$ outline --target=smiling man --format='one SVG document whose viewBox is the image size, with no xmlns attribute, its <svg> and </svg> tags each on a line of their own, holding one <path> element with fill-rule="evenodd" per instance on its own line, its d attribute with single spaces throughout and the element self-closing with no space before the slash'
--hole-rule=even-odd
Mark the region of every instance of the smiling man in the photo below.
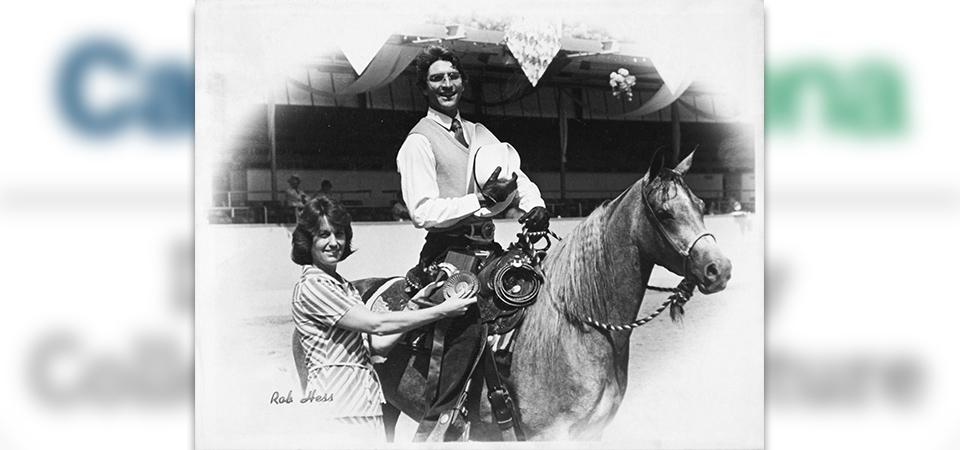
<svg viewBox="0 0 960 450">
<path fill-rule="evenodd" d="M 428 233 L 417 264 L 407 275 L 409 291 L 414 292 L 433 280 L 437 273 L 437 265 L 450 249 L 487 250 L 496 253 L 503 250 L 493 240 L 494 228 L 489 208 L 497 205 L 506 206 L 515 195 L 518 202 L 517 206 L 526 213 L 518 220 L 532 231 L 546 230 L 549 224 L 549 216 L 537 186 L 519 169 L 519 163 L 501 178 L 501 169 L 496 169 L 482 184 L 472 178 L 470 159 L 483 146 L 501 143 L 484 125 L 463 119 L 458 111 L 467 80 L 459 58 L 450 51 L 441 47 L 433 46 L 425 49 L 416 59 L 417 84 L 430 105 L 427 114 L 412 129 L 398 152 L 397 163 L 401 179 L 402 194 L 414 226 L 427 229 Z M 427 399 L 431 404 L 421 422 L 415 439 L 425 440 L 438 422 L 448 421 L 472 362 L 480 350 L 482 337 L 478 311 L 475 307 L 464 316 L 446 325 L 442 366 L 434 397 Z"/>
<path fill-rule="evenodd" d="M 448 249 L 484 240 L 479 234 L 485 222 L 488 233 L 493 222 L 477 212 L 483 208 L 506 200 L 516 192 L 519 208 L 526 213 L 518 220 L 529 229 L 537 231 L 546 229 L 549 224 L 549 215 L 536 185 L 517 166 L 512 175 L 507 173 L 501 179 L 496 172 L 481 186 L 468 179 L 471 174 L 469 164 L 470 154 L 482 146 L 501 143 L 485 126 L 461 118 L 459 107 L 467 80 L 458 57 L 447 49 L 434 46 L 425 49 L 416 60 L 418 86 L 428 102 L 429 108 L 426 115 L 412 129 L 398 152 L 397 159 L 403 197 L 414 225 L 429 231 L 419 260 L 421 268 L 426 268 Z"/>
</svg>

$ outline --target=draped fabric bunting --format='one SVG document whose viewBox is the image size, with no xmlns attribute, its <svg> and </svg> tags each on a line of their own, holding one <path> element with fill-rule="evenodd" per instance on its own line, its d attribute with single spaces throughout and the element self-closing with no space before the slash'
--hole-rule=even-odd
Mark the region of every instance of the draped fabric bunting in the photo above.
<svg viewBox="0 0 960 450">
<path fill-rule="evenodd" d="M 373 61 L 386 40 L 390 37 L 389 32 L 378 42 L 371 40 L 368 44 L 361 41 L 346 41 L 339 44 L 341 50 L 348 61 L 354 69 L 356 73 L 360 74 L 364 72 L 370 63 Z"/>
<path fill-rule="evenodd" d="M 641 103 L 635 108 L 616 115 L 611 114 L 610 117 L 638 118 L 658 111 L 668 106 L 675 101 L 689 88 L 691 81 L 685 81 L 676 87 L 676 94 L 665 84 L 647 100 Z M 600 114 L 607 113 L 607 111 L 591 107 L 580 99 L 572 96 L 564 90 L 560 90 L 581 107 Z M 608 91 L 605 95 L 609 95 Z"/>
<path fill-rule="evenodd" d="M 421 50 L 419 47 L 394 45 L 384 45 L 356 81 L 336 95 L 354 95 L 378 89 L 387 86 L 409 66 L 411 62 Z"/>
<path fill-rule="evenodd" d="M 354 8 L 332 12 L 329 27 L 334 37 L 334 41 L 358 75 L 363 74 L 369 64 L 373 61 L 387 41 L 394 33 L 396 25 L 386 10 L 368 5 L 358 5 Z"/>
<path fill-rule="evenodd" d="M 517 60 L 531 85 L 535 87 L 542 76 L 559 51 L 562 28 L 559 20 L 540 19 L 540 20 L 524 17 L 518 17 L 510 22 L 505 29 L 505 43 L 510 52 Z"/>
<path fill-rule="evenodd" d="M 730 115 L 720 115 L 700 108 L 693 103 L 680 98 L 679 104 L 692 112 L 709 120 L 719 122 L 734 122 L 741 118 L 742 113 L 738 111 Z"/>
<path fill-rule="evenodd" d="M 666 83 L 649 99 L 636 109 L 627 112 L 622 115 L 624 117 L 640 117 L 660 110 L 668 106 L 679 98 L 687 89 L 691 85 L 691 80 L 684 80 L 672 90 Z"/>
<path fill-rule="evenodd" d="M 624 113 L 623 117 L 636 117 L 646 115 L 660 110 L 668 106 L 681 97 L 689 87 L 695 77 L 693 76 L 694 70 L 690 65 L 689 52 L 679 45 L 672 53 L 663 49 L 651 50 L 655 55 L 651 60 L 660 77 L 664 82 L 660 89 L 637 109 Z"/>
<path fill-rule="evenodd" d="M 690 61 L 685 58 L 678 58 L 678 54 L 671 54 L 668 57 L 668 52 L 663 52 L 663 55 L 652 57 L 651 60 L 659 76 L 664 82 L 664 86 L 672 93 L 679 97 L 695 77 L 692 75 L 694 71 Z M 688 53 L 682 49 L 678 49 L 677 53 L 682 55 Z"/>
<path fill-rule="evenodd" d="M 355 95 L 385 87 L 391 83 L 409 66 L 411 62 L 422 49 L 415 47 L 396 45 L 384 45 L 363 72 L 358 79 L 346 87 L 336 92 L 316 88 L 303 81 L 293 78 L 287 78 L 290 84 L 300 89 L 319 95 L 334 96 L 332 95 L 342 96 Z"/>
<path fill-rule="evenodd" d="M 519 101 L 528 96 L 536 93 L 536 89 L 529 85 L 522 74 L 516 76 L 512 76 L 506 81 L 507 88 L 506 93 L 501 95 L 498 99 L 487 99 L 490 97 L 485 93 L 484 98 L 479 99 L 464 97 L 462 101 L 472 104 L 478 104 L 484 107 L 495 107 Z"/>
</svg>

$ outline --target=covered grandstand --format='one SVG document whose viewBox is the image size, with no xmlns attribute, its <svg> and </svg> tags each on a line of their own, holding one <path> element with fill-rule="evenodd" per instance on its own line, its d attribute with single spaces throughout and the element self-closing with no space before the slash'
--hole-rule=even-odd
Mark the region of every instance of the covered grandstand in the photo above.
<svg viewBox="0 0 960 450">
<path fill-rule="evenodd" d="M 657 56 L 658 50 L 642 43 L 623 41 L 601 30 L 564 25 L 558 31 L 558 49 L 533 78 L 521 50 L 511 46 L 510 24 L 459 18 L 464 23 L 450 24 L 450 17 L 395 32 L 369 58 L 360 61 L 350 49 L 335 49 L 308 62 L 275 86 L 270 96 L 246 118 L 247 126 L 230 132 L 231 150 L 217 162 L 209 220 L 219 223 L 292 223 L 294 214 L 281 202 L 286 178 L 297 173 L 306 192 L 318 191 L 322 180 L 331 180 L 335 195 L 351 208 L 355 221 L 392 221 L 391 206 L 400 187 L 394 156 L 410 129 L 427 108 L 416 86 L 412 59 L 424 46 L 439 43 L 460 54 L 470 83 L 460 111 L 466 118 L 483 123 L 501 140 L 512 143 L 522 155 L 524 171 L 538 184 L 552 214 L 567 217 L 583 216 L 604 200 L 614 197 L 641 176 L 655 150 L 666 150 L 675 161 L 697 149 L 696 163 L 686 182 L 707 202 L 709 212 L 726 213 L 739 204 L 748 211 L 754 208 L 754 154 L 758 131 L 730 94 L 699 81 L 681 62 Z M 636 78 L 628 95 L 613 95 L 611 73 L 624 70 Z"/>
</svg>

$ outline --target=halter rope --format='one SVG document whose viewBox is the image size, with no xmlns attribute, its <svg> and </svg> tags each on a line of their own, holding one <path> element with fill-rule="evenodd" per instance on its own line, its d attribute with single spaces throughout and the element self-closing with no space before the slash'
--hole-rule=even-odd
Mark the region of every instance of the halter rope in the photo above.
<svg viewBox="0 0 960 450">
<path fill-rule="evenodd" d="M 600 322 L 588 316 L 584 319 L 580 319 L 566 314 L 568 318 L 608 331 L 622 331 L 639 327 L 651 321 L 658 316 L 669 306 L 671 319 L 676 320 L 679 316 L 683 314 L 683 307 L 691 298 L 693 293 L 694 283 L 685 277 L 676 288 L 666 288 L 654 286 L 647 286 L 647 288 L 655 291 L 668 292 L 674 293 L 652 313 L 642 318 L 626 324 L 614 325 Z"/>
</svg>

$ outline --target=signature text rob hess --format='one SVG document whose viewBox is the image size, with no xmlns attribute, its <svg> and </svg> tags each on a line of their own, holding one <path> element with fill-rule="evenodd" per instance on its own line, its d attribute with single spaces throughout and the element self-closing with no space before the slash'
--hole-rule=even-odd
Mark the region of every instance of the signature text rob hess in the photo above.
<svg viewBox="0 0 960 450">
<path fill-rule="evenodd" d="M 328 393 L 321 394 L 316 392 L 316 390 L 310 390 L 306 395 L 298 400 L 300 404 L 313 403 L 322 403 L 333 402 L 333 395 Z M 278 405 L 291 404 L 295 401 L 292 394 L 292 389 L 283 395 L 278 391 L 273 392 L 268 403 Z"/>
</svg>

